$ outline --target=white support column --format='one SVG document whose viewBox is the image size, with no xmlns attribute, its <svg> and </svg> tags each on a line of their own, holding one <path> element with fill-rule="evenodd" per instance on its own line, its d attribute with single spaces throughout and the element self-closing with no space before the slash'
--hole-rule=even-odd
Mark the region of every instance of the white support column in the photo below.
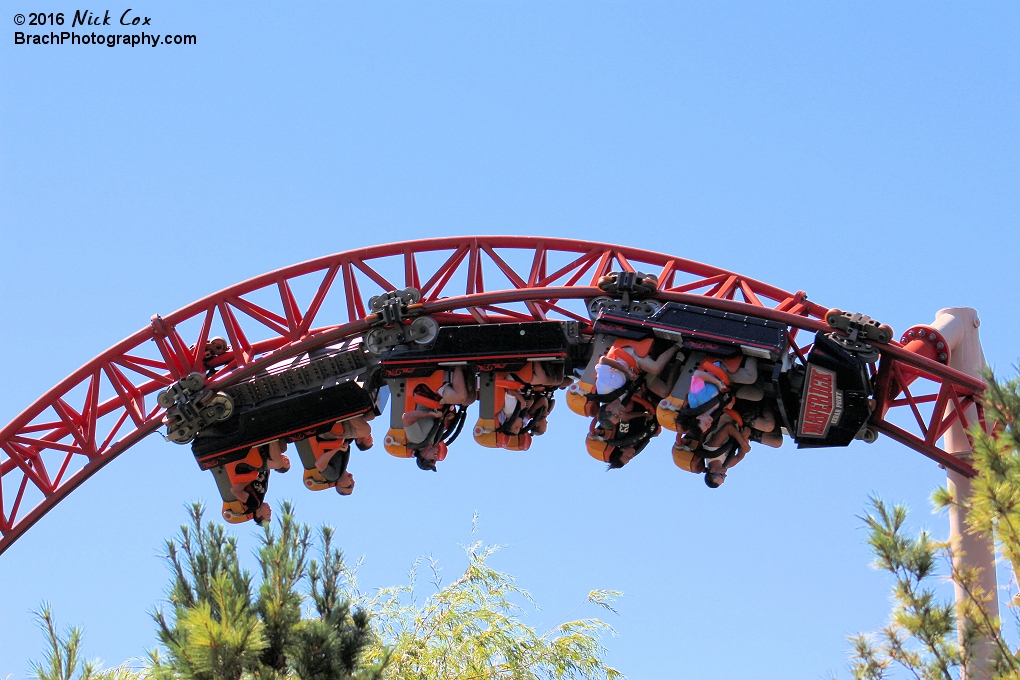
<svg viewBox="0 0 1020 680">
<path fill-rule="evenodd" d="M 950 367 L 973 377 L 982 378 L 985 362 L 978 331 L 979 321 L 976 310 L 969 308 L 947 308 L 939 311 L 932 327 L 943 335 L 950 349 Z M 950 539 L 957 548 L 956 567 L 973 567 L 979 570 L 978 585 L 992 597 L 987 606 L 993 616 L 999 615 L 993 541 L 966 531 L 965 512 L 957 506 L 952 506 L 949 511 L 950 525 Z M 976 644 L 971 665 L 964 672 L 964 677 L 970 680 L 984 680 L 990 676 L 990 664 L 993 652 L 993 640 L 985 639 Z M 972 455 L 971 445 L 961 424 L 955 422 L 946 433 L 944 438 L 946 452 L 968 460 Z M 970 479 L 953 471 L 947 471 L 948 487 L 957 499 L 967 499 L 971 492 Z M 958 604 L 964 602 L 968 596 L 957 583 L 954 593 Z M 973 406 L 965 413 L 970 424 L 976 422 L 976 410 Z M 964 622 L 961 616 L 958 622 L 958 630 L 962 636 Z"/>
</svg>

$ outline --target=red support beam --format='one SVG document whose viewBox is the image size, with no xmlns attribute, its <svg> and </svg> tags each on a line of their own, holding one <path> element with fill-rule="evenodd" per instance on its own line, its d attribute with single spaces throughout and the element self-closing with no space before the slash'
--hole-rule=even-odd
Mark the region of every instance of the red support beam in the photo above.
<svg viewBox="0 0 1020 680">
<path fill-rule="evenodd" d="M 206 297 L 163 317 L 156 316 L 144 328 L 97 356 L 47 392 L 0 430 L 0 472 L 8 493 L 0 485 L 0 553 L 37 520 L 103 466 L 159 427 L 163 411 L 156 405 L 146 410 L 146 399 L 193 370 L 202 371 L 204 350 L 218 313 L 231 348 L 213 362 L 219 369 L 210 385 L 214 387 L 235 383 L 282 359 L 359 334 L 370 327 L 357 275 L 366 276 L 387 291 L 395 286 L 379 273 L 377 259 L 402 257 L 404 282 L 423 291 L 423 310 L 443 323 L 490 322 L 531 319 L 568 319 L 590 324 L 584 315 L 568 308 L 564 301 L 585 301 L 602 294 L 594 285 L 618 263 L 622 269 L 660 274 L 660 292 L 655 297 L 775 320 L 788 325 L 791 341 L 798 331 L 813 332 L 828 328 L 822 319 L 827 308 L 809 301 L 802 291 L 791 293 L 730 271 L 653 251 L 569 239 L 498 236 L 438 238 L 377 246 L 326 256 L 258 276 Z M 875 379 L 886 386 L 891 377 L 919 376 L 936 384 L 938 395 L 888 394 L 872 422 L 877 430 L 962 474 L 973 474 L 972 468 L 936 447 L 938 435 L 981 395 L 985 384 L 891 344 L 882 348 L 883 368 Z M 483 254 L 508 278 L 512 290 L 485 290 Z M 296 279 L 306 275 L 320 281 L 309 305 L 303 309 L 293 292 Z M 330 294 L 344 296 L 347 318 L 324 317 L 324 304 Z M 513 250 L 527 258 L 527 277 L 515 270 L 501 253 Z M 444 298 L 445 289 L 454 276 L 465 276 L 467 294 Z M 280 296 L 282 313 L 277 313 L 249 301 L 260 295 Z M 36 507 L 21 512 L 27 491 L 34 487 L 44 499 Z M 179 330 L 188 322 L 199 324 L 198 334 L 186 340 Z M 105 376 L 115 393 L 100 399 L 100 377 Z M 420 269 L 425 255 L 439 255 L 436 269 Z M 85 397 L 79 413 L 69 395 L 84 388 Z M 53 471 L 47 469 L 42 453 L 59 453 Z M 933 404 L 933 417 L 926 423 L 918 405 Z M 530 315 L 503 306 L 514 303 L 526 305 Z M 551 261 L 569 262 L 548 274 Z M 271 337 L 251 343 L 249 337 L 264 337 L 267 329 Z M 81 469 L 70 466 L 76 460 L 86 461 Z M 733 299 L 738 290 L 744 302 Z"/>
</svg>

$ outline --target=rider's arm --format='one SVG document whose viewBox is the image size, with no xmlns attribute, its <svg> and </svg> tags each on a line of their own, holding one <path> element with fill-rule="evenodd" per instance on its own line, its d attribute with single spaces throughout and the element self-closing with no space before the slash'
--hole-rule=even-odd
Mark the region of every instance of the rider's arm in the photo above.
<svg viewBox="0 0 1020 680">
<path fill-rule="evenodd" d="M 752 384 L 756 382 L 758 376 L 757 363 L 757 358 L 748 356 L 744 360 L 743 364 L 737 371 L 730 374 L 731 383 L 742 384 Z"/>
<path fill-rule="evenodd" d="M 440 388 L 441 404 L 449 405 L 466 404 L 468 397 L 468 392 L 465 380 L 464 371 L 462 367 L 457 367 L 452 372 L 451 383 L 446 384 Z"/>
<path fill-rule="evenodd" d="M 249 494 L 245 489 L 246 484 L 243 482 L 239 482 L 231 486 L 231 491 L 237 500 L 243 504 L 248 500 Z"/>
<path fill-rule="evenodd" d="M 283 440 L 274 440 L 268 444 L 269 455 L 268 466 L 271 469 L 279 469 L 284 467 L 290 463 L 282 456 L 287 447 L 287 443 Z"/>
<path fill-rule="evenodd" d="M 358 416 L 339 423 L 342 431 L 336 432 L 337 428 L 334 426 L 333 431 L 347 439 L 355 439 L 365 437 L 371 435 L 371 427 L 363 416 Z"/>
<path fill-rule="evenodd" d="M 425 417 L 438 417 L 442 416 L 442 411 L 437 409 L 424 410 L 418 409 L 417 409 L 403 413 L 401 419 L 405 428 L 421 419 Z"/>
<path fill-rule="evenodd" d="M 713 374 L 707 371 L 701 369 L 697 369 L 692 376 L 701 378 L 704 382 L 712 384 L 721 390 L 726 390 L 726 385 Z"/>
<path fill-rule="evenodd" d="M 636 357 L 638 367 L 644 371 L 656 375 L 660 373 L 668 362 L 674 357 L 679 349 L 677 345 L 673 344 L 670 348 L 663 352 L 654 360 L 648 357 Z"/>
<path fill-rule="evenodd" d="M 727 427 L 731 429 L 731 436 L 733 436 L 739 447 L 739 456 L 745 454 L 751 449 L 748 437 L 749 433 L 749 428 L 738 428 L 733 424 L 728 424 Z"/>
</svg>

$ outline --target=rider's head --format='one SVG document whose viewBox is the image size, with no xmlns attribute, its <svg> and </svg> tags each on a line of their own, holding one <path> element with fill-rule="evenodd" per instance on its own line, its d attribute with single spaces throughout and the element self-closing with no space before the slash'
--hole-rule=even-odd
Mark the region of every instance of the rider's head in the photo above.
<svg viewBox="0 0 1020 680">
<path fill-rule="evenodd" d="M 598 415 L 599 423 L 602 428 L 606 430 L 611 430 L 615 424 L 619 422 L 619 415 L 621 411 L 619 399 L 616 401 L 606 404 L 599 410 Z"/>
<path fill-rule="evenodd" d="M 271 520 L 271 506 L 267 503 L 263 503 L 253 512 L 253 518 L 255 522 L 261 526 L 267 526 Z"/>
<path fill-rule="evenodd" d="M 717 488 L 724 483 L 726 476 L 726 469 L 719 459 L 715 459 L 708 462 L 707 467 L 707 471 L 705 475 L 705 484 L 711 488 Z"/>
<path fill-rule="evenodd" d="M 445 442 L 440 442 L 435 444 L 414 452 L 418 467 L 423 470 L 436 471 L 436 463 L 445 459 L 447 452 L 447 448 Z"/>
<path fill-rule="evenodd" d="M 519 434 L 524 426 L 524 420 L 522 416 L 518 416 L 506 426 L 506 430 L 509 434 L 514 435 Z"/>
<path fill-rule="evenodd" d="M 348 496 L 352 494 L 355 486 L 355 480 L 353 475 L 349 471 L 345 471 L 337 481 L 335 486 L 337 493 L 343 496 Z"/>
<path fill-rule="evenodd" d="M 703 433 L 710 429 L 713 419 L 710 412 L 698 414 L 687 414 L 679 416 L 676 421 L 679 430 L 683 432 L 690 433 L 699 432 Z"/>
<path fill-rule="evenodd" d="M 705 477 L 705 483 L 710 488 L 717 488 L 724 483 L 726 476 L 725 471 L 721 472 L 706 472 Z"/>
</svg>

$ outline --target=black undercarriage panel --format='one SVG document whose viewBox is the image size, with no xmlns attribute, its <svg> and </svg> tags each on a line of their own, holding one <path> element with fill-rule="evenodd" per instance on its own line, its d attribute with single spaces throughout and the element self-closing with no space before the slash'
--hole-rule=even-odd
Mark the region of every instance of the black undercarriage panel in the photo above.
<svg viewBox="0 0 1020 680">
<path fill-rule="evenodd" d="M 739 352 L 773 360 L 779 359 L 786 350 L 786 326 L 779 322 L 668 301 L 649 318 L 617 311 L 605 311 L 595 323 L 595 332 L 633 339 L 640 339 L 654 335 L 665 338 L 683 339 L 683 347 L 688 350 L 702 351 L 718 356 L 732 356 Z"/>
<path fill-rule="evenodd" d="M 438 368 L 453 365 L 468 365 L 479 371 L 513 371 L 522 369 L 529 360 L 543 358 L 563 360 L 570 364 L 587 361 L 587 357 L 583 356 L 587 343 L 572 342 L 567 333 L 576 334 L 576 322 L 531 322 L 518 323 L 450 326 L 440 328 L 437 338 L 429 345 L 396 348 L 384 354 L 381 363 L 383 375 L 388 378 L 428 376 Z"/>
<path fill-rule="evenodd" d="M 201 469 L 207 469 L 243 458 L 251 447 L 274 439 L 299 435 L 309 436 L 328 429 L 336 421 L 367 413 L 376 408 L 371 395 L 354 381 L 346 382 L 298 394 L 242 411 L 225 422 L 205 429 L 192 443 L 192 450 Z"/>
</svg>

